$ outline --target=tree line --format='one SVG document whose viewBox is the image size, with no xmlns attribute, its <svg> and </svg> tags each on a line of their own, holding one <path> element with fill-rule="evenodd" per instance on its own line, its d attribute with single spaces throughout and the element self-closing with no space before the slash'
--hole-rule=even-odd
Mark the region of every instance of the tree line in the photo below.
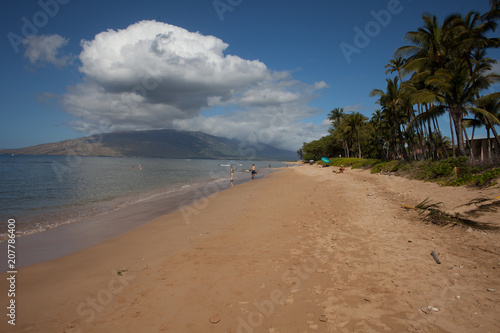
<svg viewBox="0 0 500 333">
<path fill-rule="evenodd" d="M 297 152 L 302 159 L 318 159 L 322 156 L 334 156 L 408 160 L 417 159 L 427 159 L 434 160 L 460 156 L 474 157 L 470 148 L 476 128 L 485 126 L 489 143 L 491 134 L 496 143 L 496 150 L 489 149 L 489 157 L 500 156 L 500 140 L 495 125 L 500 125 L 500 92 L 488 93 L 488 88 L 500 81 L 500 75 L 491 70 L 497 60 L 487 57 L 487 49 L 500 47 L 500 39 L 486 36 L 497 29 L 497 21 L 500 16 L 500 0 L 491 0 L 489 11 L 482 14 L 473 10 L 465 15 L 457 14 L 449 15 L 440 23 L 435 15 L 427 14 L 422 15 L 423 23 L 416 31 L 407 32 L 404 38 L 410 44 L 398 48 L 386 67 L 386 74 L 394 74 L 393 78 L 387 78 L 385 89 L 372 89 L 370 97 L 378 97 L 377 104 L 381 106 L 369 119 L 358 112 L 347 113 L 341 108 L 334 108 L 328 115 L 331 125 L 328 136 L 305 144 Z M 449 116 L 451 138 L 443 136 L 438 120 L 440 116 Z M 472 132 L 470 138 L 467 129 Z"/>
</svg>

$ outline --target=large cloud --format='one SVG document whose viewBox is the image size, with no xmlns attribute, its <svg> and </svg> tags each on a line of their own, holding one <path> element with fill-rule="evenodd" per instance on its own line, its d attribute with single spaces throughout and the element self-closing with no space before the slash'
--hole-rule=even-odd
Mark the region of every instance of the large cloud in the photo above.
<svg viewBox="0 0 500 333">
<path fill-rule="evenodd" d="M 174 127 L 185 130 L 190 130 L 195 129 L 218 136 L 240 139 L 246 143 L 246 145 L 259 149 L 262 144 L 269 144 L 281 148 L 291 150 L 296 150 L 302 146 L 303 142 L 309 142 L 327 134 L 328 124 L 315 125 L 311 123 L 306 124 L 300 120 L 305 117 L 314 115 L 322 110 L 312 108 L 308 108 L 302 105 L 286 104 L 270 106 L 259 108 L 253 108 L 247 111 L 236 111 L 226 115 L 204 116 L 188 119 L 174 121 Z"/>
<path fill-rule="evenodd" d="M 286 72 L 273 72 L 259 60 L 246 60 L 234 55 L 224 54 L 228 45 L 218 38 L 191 32 L 176 26 L 154 21 L 141 21 L 123 30 L 102 32 L 90 41 L 82 41 L 82 51 L 79 57 L 81 64 L 80 70 L 85 76 L 83 82 L 69 88 L 61 100 L 66 111 L 80 118 L 72 124 L 77 129 L 85 133 L 101 131 L 132 129 L 178 128 L 188 130 L 201 130 L 207 133 L 245 140 L 247 136 L 272 126 L 271 120 L 279 116 L 288 119 L 286 125 L 271 128 L 275 133 L 274 139 L 267 143 L 278 145 L 283 148 L 296 149 L 295 140 L 286 140 L 279 133 L 293 136 L 296 125 L 305 125 L 299 120 L 322 111 L 307 106 L 316 93 L 327 86 L 323 81 L 310 85 L 296 81 Z M 210 116 L 210 108 L 222 106 L 231 111 L 224 115 Z M 300 144 L 309 138 L 300 138 Z M 200 115 L 205 110 L 205 116 Z"/>
</svg>

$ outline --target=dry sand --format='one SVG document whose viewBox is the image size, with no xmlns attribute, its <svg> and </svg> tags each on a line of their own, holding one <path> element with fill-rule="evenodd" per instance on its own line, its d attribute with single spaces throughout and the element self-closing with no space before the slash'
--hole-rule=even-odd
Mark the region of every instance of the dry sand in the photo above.
<svg viewBox="0 0 500 333">
<path fill-rule="evenodd" d="M 440 227 L 423 223 L 417 212 L 401 208 L 400 204 L 415 205 L 430 196 L 432 201 L 442 201 L 444 211 L 465 213 L 475 207 L 458 207 L 478 197 L 492 198 L 500 195 L 499 187 L 479 191 L 462 188 L 453 188 L 358 170 L 349 170 L 344 174 L 332 174 L 332 168 L 302 166 L 284 169 L 263 179 L 236 186 L 201 201 L 186 209 L 163 216 L 139 228 L 93 247 L 62 258 L 19 269 L 16 283 L 16 327 L 9 326 L 4 313 L 0 328 L 2 332 L 326 332 L 500 332 L 500 232 L 473 231 L 458 227 Z M 474 219 L 500 225 L 499 213 L 494 211 Z M 4 273 L 1 286 L 2 299 L 6 298 L 7 281 Z M 437 265 L 430 252 L 435 251 L 442 263 Z"/>
</svg>

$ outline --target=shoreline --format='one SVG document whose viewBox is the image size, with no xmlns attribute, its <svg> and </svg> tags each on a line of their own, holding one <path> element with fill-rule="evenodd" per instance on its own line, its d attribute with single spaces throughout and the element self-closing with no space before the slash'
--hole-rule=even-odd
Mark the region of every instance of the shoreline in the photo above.
<svg viewBox="0 0 500 333">
<path fill-rule="evenodd" d="M 417 212 L 402 209 L 400 204 L 414 205 L 429 195 L 443 202 L 445 211 L 465 211 L 463 204 L 479 196 L 489 197 L 498 192 L 498 187 L 479 191 L 457 188 L 443 188 L 436 185 L 348 169 L 345 174 L 334 174 L 327 168 L 301 167 L 283 169 L 255 182 L 248 182 L 217 193 L 186 208 L 160 217 L 134 230 L 68 256 L 19 269 L 16 298 L 18 316 L 15 330 L 3 321 L 0 326 L 4 332 L 34 331 L 41 332 L 63 331 L 68 333 L 137 331 L 146 332 L 341 332 L 364 331 L 457 332 L 492 332 L 499 329 L 500 279 L 496 271 L 500 264 L 500 234 L 423 224 Z M 498 212 L 484 214 L 481 219 L 498 223 Z M 1 288 L 6 291 L 8 286 L 3 273 Z M 439 256 L 441 264 L 434 262 L 431 250 Z"/>
<path fill-rule="evenodd" d="M 127 206 L 159 196 L 167 195 L 171 192 L 183 191 L 187 187 L 200 187 L 218 180 L 224 181 L 229 175 L 229 164 L 225 168 L 223 160 L 202 160 L 194 161 L 163 159 L 145 159 L 85 158 L 70 168 L 64 169 L 62 175 L 57 168 L 63 161 L 56 158 L 34 156 L 27 159 L 12 159 L 5 169 L 13 174 L 5 180 L 2 204 L 0 209 L 4 218 L 14 218 L 17 222 L 16 234 L 20 237 L 45 231 L 62 225 L 74 223 L 85 219 L 115 211 Z M 237 171 L 235 182 L 241 178 L 245 179 L 244 161 L 226 161 L 234 164 Z M 7 225 L 0 225 L 0 243 L 7 238 Z M 23 181 L 18 178 L 25 177 Z"/>
<path fill-rule="evenodd" d="M 94 246 L 111 238 L 131 231 L 160 217 L 174 212 L 221 191 L 227 190 L 234 186 L 238 186 L 252 180 L 239 177 L 232 183 L 225 179 L 221 179 L 196 185 L 185 186 L 143 200 L 139 200 L 118 209 L 88 217 L 69 223 L 65 223 L 49 229 L 16 238 L 17 248 L 17 257 L 22 259 L 17 260 L 16 267 L 20 268 L 63 257 L 84 249 Z M 0 264 L 0 274 L 8 271 L 7 262 L 3 260 Z M 7 241 L 3 240 L 0 244 L 0 253 L 7 253 Z M 262 179 L 274 171 L 259 176 L 255 180 Z"/>
</svg>

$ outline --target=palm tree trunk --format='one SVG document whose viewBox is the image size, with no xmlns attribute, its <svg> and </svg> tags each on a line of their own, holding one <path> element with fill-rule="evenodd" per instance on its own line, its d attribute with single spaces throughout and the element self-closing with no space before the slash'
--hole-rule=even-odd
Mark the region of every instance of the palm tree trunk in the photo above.
<svg viewBox="0 0 500 333">
<path fill-rule="evenodd" d="M 402 156 L 404 161 L 408 160 L 408 158 L 405 146 L 405 142 L 403 138 L 400 126 L 398 124 L 397 128 L 397 132 L 399 141 L 401 146 L 401 150 Z"/>
<path fill-rule="evenodd" d="M 500 155 L 500 138 L 494 126 L 489 120 L 490 119 L 486 119 L 493 133 L 497 144 L 496 147 L 496 155 Z"/>
<path fill-rule="evenodd" d="M 437 158 L 437 151 L 436 146 L 432 135 L 431 122 L 428 118 L 427 125 L 429 133 L 429 139 L 431 155 L 433 160 Z"/>
<path fill-rule="evenodd" d="M 454 159 L 456 157 L 455 142 L 454 135 L 454 131 L 452 117 L 451 112 L 449 112 L 450 128 L 451 137 L 452 141 L 452 147 L 453 155 Z"/>
<path fill-rule="evenodd" d="M 449 157 L 443 137 L 440 129 L 438 119 L 437 121 L 437 117 L 438 116 L 434 117 L 435 123 L 435 127 L 437 131 L 438 134 L 439 132 L 439 137 L 440 139 L 443 151 L 443 155 L 447 158 Z"/>
<path fill-rule="evenodd" d="M 488 156 L 491 161 L 492 158 L 492 148 L 490 136 L 490 129 L 491 128 L 487 127 L 487 134 L 488 150 Z"/>
<path fill-rule="evenodd" d="M 361 149 L 359 135 L 359 131 L 357 131 L 356 134 L 357 134 L 358 150 L 358 157 L 361 158 Z"/>
<path fill-rule="evenodd" d="M 350 157 L 350 153 L 347 141 L 346 139 L 345 142 L 344 146 L 345 152 L 345 156 L 349 158 Z"/>
<path fill-rule="evenodd" d="M 427 143 L 428 140 L 430 140 L 429 134 L 428 132 L 422 121 L 422 123 L 418 125 L 422 134 L 422 144 L 423 146 L 422 151 L 425 160 L 430 159 L 430 155 L 431 155 L 430 151 L 429 146 Z M 423 105 L 420 105 L 420 110 L 419 114 L 424 112 L 423 109 Z"/>
<path fill-rule="evenodd" d="M 460 156 L 465 156 L 465 150 L 463 138 L 462 116 L 462 112 L 461 108 L 454 106 L 450 106 L 450 110 L 454 124 L 457 138 L 458 148 L 458 152 Z"/>
<path fill-rule="evenodd" d="M 471 159 L 474 160 L 474 156 L 473 143 L 475 133 L 475 129 L 476 127 L 477 126 L 473 125 L 472 133 L 470 143 L 470 149 Z"/>
<path fill-rule="evenodd" d="M 429 143 L 430 149 L 429 147 L 431 157 L 433 160 L 436 159 L 437 155 L 437 150 L 432 136 L 432 132 L 430 119 L 428 119 L 427 122 L 428 137 Z M 429 105 L 427 104 L 424 105 L 425 109 L 425 113 L 429 111 Z"/>
<path fill-rule="evenodd" d="M 463 131 L 465 135 L 467 145 L 469 146 L 469 152 L 473 151 L 472 150 L 472 147 L 470 142 L 468 138 L 468 134 L 467 133 L 466 128 L 464 128 Z"/>
<path fill-rule="evenodd" d="M 418 135 L 419 140 L 419 144 L 422 156 L 422 157 L 425 161 L 426 157 L 425 148 L 425 144 L 423 136 L 424 135 L 420 132 Z"/>
</svg>

